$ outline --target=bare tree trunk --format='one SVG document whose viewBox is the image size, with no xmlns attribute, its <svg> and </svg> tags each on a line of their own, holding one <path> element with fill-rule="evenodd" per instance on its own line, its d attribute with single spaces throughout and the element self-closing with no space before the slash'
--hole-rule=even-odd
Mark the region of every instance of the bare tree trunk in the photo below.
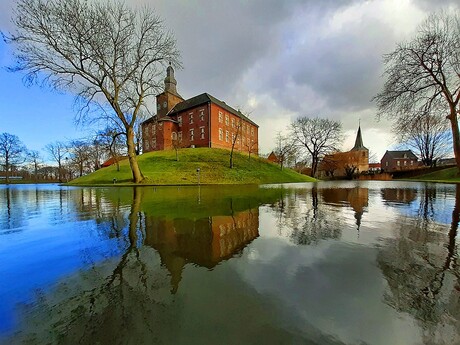
<svg viewBox="0 0 460 345">
<path fill-rule="evenodd" d="M 144 178 L 143 174 L 142 174 L 137 161 L 136 153 L 136 149 L 134 141 L 134 133 L 133 128 L 127 128 L 127 137 L 128 157 L 133 177 L 133 182 L 136 183 L 141 183 Z"/>
<path fill-rule="evenodd" d="M 458 170 L 458 174 L 460 174 L 460 138 L 458 122 L 455 105 L 451 104 L 450 107 L 450 114 L 448 117 L 450 121 L 451 125 L 452 133 L 452 139 L 455 159 Z"/>
<path fill-rule="evenodd" d="M 6 173 L 5 177 L 6 183 L 7 185 L 9 182 L 9 174 L 10 166 L 8 156 L 6 156 L 5 159 L 5 167 Z"/>
</svg>

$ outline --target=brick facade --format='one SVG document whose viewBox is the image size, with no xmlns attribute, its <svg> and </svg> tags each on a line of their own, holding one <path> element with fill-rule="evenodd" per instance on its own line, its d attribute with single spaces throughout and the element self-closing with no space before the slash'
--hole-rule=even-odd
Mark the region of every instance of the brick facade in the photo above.
<svg viewBox="0 0 460 345">
<path fill-rule="evenodd" d="M 149 119 L 142 123 L 142 147 L 144 152 L 172 149 L 176 147 L 203 147 L 232 149 L 233 139 L 236 139 L 234 150 L 258 154 L 258 125 L 236 110 L 212 96 L 206 93 L 184 100 L 177 92 L 175 86 L 174 72 L 171 66 L 167 70 L 168 75 L 165 80 L 165 91 L 157 96 L 157 114 Z"/>
</svg>

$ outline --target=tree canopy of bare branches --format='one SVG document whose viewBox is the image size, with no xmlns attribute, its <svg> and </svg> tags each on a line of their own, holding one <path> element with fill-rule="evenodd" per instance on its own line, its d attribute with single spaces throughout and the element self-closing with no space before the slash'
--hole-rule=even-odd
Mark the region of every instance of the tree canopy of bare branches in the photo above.
<svg viewBox="0 0 460 345">
<path fill-rule="evenodd" d="M 304 146 L 311 156 L 312 164 L 312 176 L 315 176 L 318 169 L 318 164 L 321 157 L 337 150 L 338 145 L 342 142 L 342 125 L 339 121 L 335 121 L 318 117 L 312 118 L 304 117 L 300 117 L 291 124 L 291 133 L 293 138 L 298 144 Z"/>
<path fill-rule="evenodd" d="M 458 168 L 460 169 L 460 139 L 458 123 L 458 115 L 460 95 L 460 18 L 459 14 L 450 14 L 446 12 L 431 14 L 419 27 L 417 34 L 411 41 L 398 44 L 394 51 L 384 56 L 385 71 L 384 75 L 386 79 L 383 89 L 374 98 L 379 110 L 379 116 L 385 115 L 390 118 L 408 122 L 419 113 L 428 114 L 440 106 L 451 128 L 454 152 Z"/>
<path fill-rule="evenodd" d="M 278 159 L 278 161 L 280 165 L 281 170 L 283 170 L 284 165 L 286 161 L 287 161 L 290 154 L 295 152 L 296 148 L 295 142 L 294 141 L 290 136 L 286 135 L 282 135 L 279 131 L 276 136 L 276 144 L 275 149 L 274 151 Z"/>
<path fill-rule="evenodd" d="M 15 47 L 16 65 L 10 70 L 27 72 L 26 79 L 30 84 L 40 80 L 56 89 L 74 92 L 82 103 L 77 119 L 81 121 L 96 116 L 88 110 L 96 103 L 103 107 L 108 104 L 113 111 L 108 115 L 126 130 L 126 144 L 134 183 L 142 182 L 143 176 L 137 162 L 134 127 L 139 113 L 146 105 L 147 99 L 161 90 L 160 77 L 168 63 L 180 65 L 178 52 L 175 39 L 154 11 L 145 7 L 140 10 L 133 10 L 121 2 L 109 1 L 61 0 L 18 0 L 13 22 L 16 26 L 16 31 L 6 36 L 6 40 Z"/>
<path fill-rule="evenodd" d="M 435 165 L 436 161 L 447 156 L 451 150 L 451 137 L 449 129 L 449 124 L 443 115 L 433 114 L 421 114 L 410 119 L 398 120 L 395 123 L 395 131 L 400 142 L 414 150 L 420 157 L 424 165 L 429 166 Z"/>
<path fill-rule="evenodd" d="M 25 147 L 17 136 L 9 133 L 4 132 L 0 134 L 0 161 L 5 169 L 5 179 L 6 183 L 9 183 L 9 173 L 12 166 L 23 163 L 25 159 L 23 157 L 26 151 Z"/>
</svg>

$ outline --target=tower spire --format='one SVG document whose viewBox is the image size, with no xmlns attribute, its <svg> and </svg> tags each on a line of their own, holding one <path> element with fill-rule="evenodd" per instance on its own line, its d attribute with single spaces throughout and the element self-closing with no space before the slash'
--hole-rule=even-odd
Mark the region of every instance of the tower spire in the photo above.
<svg viewBox="0 0 460 345">
<path fill-rule="evenodd" d="M 363 150 L 368 150 L 366 149 L 368 148 L 364 147 L 362 138 L 360 124 L 360 119 L 359 121 L 359 125 L 357 134 L 354 147 L 353 146 L 352 151 Z"/>
<path fill-rule="evenodd" d="M 172 66 L 171 67 L 171 62 L 169 62 L 169 66 L 167 68 L 167 75 L 165 79 L 164 78 L 165 87 L 165 91 L 168 91 L 174 94 L 177 94 L 177 90 L 176 88 L 177 82 L 175 79 L 174 74 L 174 70 Z"/>
</svg>

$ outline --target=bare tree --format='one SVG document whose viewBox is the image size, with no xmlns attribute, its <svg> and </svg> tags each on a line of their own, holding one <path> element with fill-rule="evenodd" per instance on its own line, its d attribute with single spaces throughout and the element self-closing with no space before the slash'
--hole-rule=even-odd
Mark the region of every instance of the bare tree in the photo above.
<svg viewBox="0 0 460 345">
<path fill-rule="evenodd" d="M 419 26 L 417 35 L 410 41 L 398 44 L 394 51 L 384 56 L 385 72 L 386 81 L 382 90 L 375 97 L 379 111 L 379 116 L 385 115 L 390 118 L 410 122 L 414 115 L 431 113 L 431 110 L 440 106 L 450 124 L 453 141 L 453 148 L 458 169 L 460 169 L 460 138 L 458 122 L 458 112 L 460 96 L 460 17 L 458 13 L 452 14 L 443 12 L 431 15 Z"/>
<path fill-rule="evenodd" d="M 242 116 L 240 116 L 236 124 L 236 132 L 234 133 L 232 133 L 232 144 L 231 148 L 230 155 L 229 167 L 232 169 L 234 165 L 233 158 L 233 154 L 236 143 L 240 141 L 239 137 L 241 136 L 242 124 Z M 240 109 L 239 112 L 241 113 Z"/>
<path fill-rule="evenodd" d="M 26 149 L 22 142 L 19 140 L 18 136 L 5 132 L 0 134 L 0 161 L 5 169 L 5 179 L 6 183 L 9 183 L 9 174 L 12 167 L 19 164 L 23 163 L 25 159 L 23 158 Z"/>
<path fill-rule="evenodd" d="M 62 182 L 63 168 L 63 160 L 67 152 L 67 148 L 66 144 L 62 142 L 56 141 L 45 146 L 45 150 L 49 153 L 50 157 L 58 164 L 58 178 L 59 182 Z"/>
<path fill-rule="evenodd" d="M 18 0 L 14 20 L 16 31 L 8 36 L 6 40 L 15 46 L 17 63 L 11 71 L 26 71 L 28 83 L 32 83 L 44 76 L 43 82 L 56 89 L 69 90 L 77 94 L 77 99 L 82 102 L 80 111 L 77 118 L 79 122 L 86 120 L 95 121 L 98 116 L 88 110 L 95 104 L 108 104 L 113 111 L 107 114 L 126 131 L 126 145 L 134 183 L 142 182 L 143 177 L 136 158 L 135 131 L 134 127 L 139 113 L 146 104 L 147 99 L 161 90 L 160 78 L 167 62 L 180 66 L 179 55 L 173 35 L 165 29 L 163 22 L 152 10 L 145 7 L 140 10 L 129 9 L 123 2 L 72 0 Z"/>
<path fill-rule="evenodd" d="M 27 153 L 27 157 L 28 161 L 32 164 L 34 173 L 34 181 L 36 182 L 38 179 L 38 173 L 39 167 L 42 161 L 41 157 L 39 152 L 35 150 L 29 150 Z"/>
<path fill-rule="evenodd" d="M 283 170 L 284 164 L 288 159 L 290 155 L 290 154 L 294 152 L 296 148 L 295 146 L 295 142 L 288 136 L 283 136 L 279 131 L 276 136 L 276 146 L 274 151 L 278 159 L 278 161 L 280 165 L 281 170 Z"/>
<path fill-rule="evenodd" d="M 71 162 L 77 167 L 80 178 L 84 173 L 93 170 L 90 168 L 92 148 L 90 144 L 83 140 L 72 140 L 68 145 L 67 150 L 69 154 Z"/>
<path fill-rule="evenodd" d="M 119 164 L 119 159 L 122 151 L 122 138 L 124 138 L 125 133 L 120 131 L 118 128 L 107 127 L 103 130 L 98 132 L 97 137 L 101 144 L 103 148 L 103 150 L 107 152 L 109 157 L 115 162 L 117 167 L 117 171 L 120 171 Z"/>
<path fill-rule="evenodd" d="M 321 157 L 332 152 L 337 151 L 337 146 L 342 142 L 342 124 L 338 121 L 328 120 L 330 119 L 300 117 L 291 124 L 291 130 L 293 138 L 298 144 L 306 148 L 311 157 L 312 165 L 312 176 L 316 176 L 316 174 Z"/>
<path fill-rule="evenodd" d="M 421 114 L 405 121 L 396 120 L 395 131 L 399 137 L 399 141 L 412 149 L 419 155 L 423 164 L 430 167 L 436 164 L 437 160 L 446 157 L 450 151 L 451 147 L 451 138 L 448 123 L 442 115 L 440 116 L 432 114 Z"/>
</svg>

